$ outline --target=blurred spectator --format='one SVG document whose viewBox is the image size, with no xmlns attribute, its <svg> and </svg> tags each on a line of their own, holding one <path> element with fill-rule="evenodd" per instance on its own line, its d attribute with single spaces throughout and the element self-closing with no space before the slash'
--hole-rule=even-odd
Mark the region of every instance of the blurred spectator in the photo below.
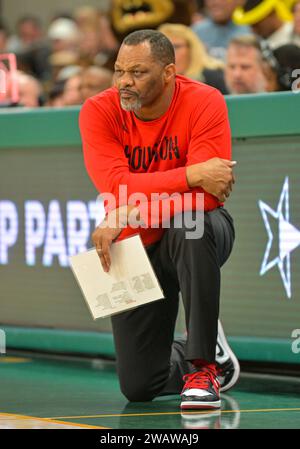
<svg viewBox="0 0 300 449">
<path fill-rule="evenodd" d="M 113 73 L 109 70 L 101 67 L 93 66 L 84 70 L 81 75 L 81 83 L 80 88 L 82 100 L 84 101 L 92 96 L 93 96 L 112 86 L 113 77 Z"/>
<path fill-rule="evenodd" d="M 228 47 L 226 59 L 225 74 L 225 79 L 229 92 L 234 95 L 239 94 L 244 94 L 266 92 L 267 90 L 267 82 L 265 74 L 262 54 L 259 40 L 254 36 L 250 35 L 233 38 Z"/>
<path fill-rule="evenodd" d="M 99 27 L 92 29 L 94 28 L 85 29 L 82 33 L 82 37 L 79 44 L 78 50 L 81 63 L 86 66 L 95 64 L 94 63 L 95 58 L 100 51 L 101 45 L 101 33 Z M 106 61 L 106 58 L 103 59 Z"/>
<path fill-rule="evenodd" d="M 294 19 L 293 30 L 293 34 L 291 42 L 299 46 L 300 48 L 300 1 L 297 1 L 294 6 L 293 9 Z"/>
<path fill-rule="evenodd" d="M 55 52 L 50 56 L 49 60 L 52 70 L 52 80 L 55 82 L 61 70 L 67 67 L 76 65 L 78 64 L 79 56 L 75 51 L 69 51 L 71 50 L 67 51 L 61 51 Z"/>
<path fill-rule="evenodd" d="M 16 25 L 16 34 L 11 36 L 9 40 L 9 48 L 10 52 L 18 53 L 27 50 L 34 43 L 42 39 L 42 28 L 41 23 L 37 17 L 33 16 L 25 16 L 20 18 Z"/>
<path fill-rule="evenodd" d="M 71 106 L 78 105 L 82 104 L 82 98 L 80 89 L 81 85 L 81 74 L 76 74 L 68 79 L 65 83 L 64 88 L 63 96 L 62 98 L 64 107 L 65 106 Z"/>
<path fill-rule="evenodd" d="M 294 26 L 292 21 L 286 21 L 292 18 L 291 13 L 281 0 L 275 1 L 271 4 L 269 8 L 262 8 L 262 7 L 266 0 L 246 0 L 243 8 L 239 7 L 234 11 L 233 18 L 236 24 L 246 24 L 251 25 L 252 31 L 257 35 L 266 40 L 272 49 L 294 41 Z"/>
<path fill-rule="evenodd" d="M 105 14 L 94 8 L 90 6 L 84 6 L 75 10 L 74 16 L 77 23 L 79 27 L 83 32 L 89 29 L 98 29 L 101 35 L 100 46 L 100 50 L 110 51 L 114 51 L 119 48 L 119 43 L 117 39 L 112 30 L 110 22 L 108 18 Z"/>
<path fill-rule="evenodd" d="M 82 67 L 78 65 L 67 65 L 67 66 L 62 68 L 58 73 L 56 78 L 57 82 L 66 81 L 73 76 L 74 76 L 81 73 L 82 71 Z"/>
<path fill-rule="evenodd" d="M 300 47 L 293 44 L 286 44 L 286 45 L 279 47 L 273 51 L 274 56 L 278 63 L 277 74 L 278 86 L 277 90 L 283 91 L 292 90 L 300 90 Z"/>
<path fill-rule="evenodd" d="M 17 23 L 17 35 L 12 36 L 9 40 L 9 51 L 15 53 L 21 53 L 27 50 L 36 44 L 41 42 L 43 39 L 43 34 L 42 25 L 39 19 L 35 16 L 28 15 L 21 18 Z"/>
<path fill-rule="evenodd" d="M 51 47 L 53 52 L 67 51 L 76 51 L 78 47 L 80 40 L 81 36 L 80 31 L 77 25 L 73 20 L 65 18 L 59 18 L 52 22 L 48 29 L 48 37 L 51 43 Z"/>
<path fill-rule="evenodd" d="M 275 57 L 273 52 L 266 40 L 259 40 L 260 50 L 262 55 L 263 65 L 263 71 L 267 82 L 266 87 L 266 92 L 274 92 L 280 90 L 279 85 L 279 78 L 280 69 L 278 61 Z"/>
<path fill-rule="evenodd" d="M 39 107 L 43 105 L 43 90 L 42 86 L 36 78 L 27 74 L 23 73 L 18 73 L 19 93 L 19 103 L 21 106 L 35 108 Z"/>
<path fill-rule="evenodd" d="M 252 30 L 245 26 L 241 26 L 235 25 L 232 21 L 232 16 L 233 12 L 240 2 L 240 0 L 205 0 L 205 4 L 208 17 L 202 21 L 193 25 L 192 29 L 193 29 L 200 39 L 205 45 L 210 55 L 220 59 L 225 59 L 226 50 L 231 39 L 236 36 L 241 35 L 250 34 Z"/>
<path fill-rule="evenodd" d="M 268 83 L 267 86 L 267 91 L 272 92 L 279 91 L 300 90 L 300 47 L 293 44 L 287 44 L 276 49 L 272 50 L 265 42 L 261 43 L 263 57 L 265 64 L 265 72 Z"/>
<path fill-rule="evenodd" d="M 51 107 L 63 107 L 64 105 L 64 96 L 63 98 L 64 92 L 65 80 L 63 80 L 55 83 L 51 89 L 48 95 L 48 99 L 46 105 L 46 106 Z"/>
<path fill-rule="evenodd" d="M 8 29 L 2 20 L 0 18 L 0 53 L 4 53 L 8 52 L 8 47 L 7 49 L 8 44 L 8 40 L 9 34 Z"/>
<path fill-rule="evenodd" d="M 93 27 L 98 25 L 99 17 L 100 17 L 100 13 L 98 9 L 92 6 L 86 5 L 77 8 L 74 13 L 73 16 L 80 30 L 83 30 L 92 26 Z"/>
<path fill-rule="evenodd" d="M 79 46 L 80 60 L 81 64 L 85 66 L 94 65 L 106 65 L 110 68 L 112 67 L 112 63 L 111 59 L 115 59 L 116 53 L 119 47 L 119 43 L 113 33 L 107 17 L 96 8 L 89 6 L 83 6 L 76 9 L 74 14 L 74 18 L 82 35 Z"/>
<path fill-rule="evenodd" d="M 7 46 L 7 51 L 17 54 L 18 64 L 19 69 L 26 72 L 43 81 L 48 80 L 51 75 L 50 69 L 48 61 L 50 50 L 49 46 L 45 39 L 44 39 L 41 22 L 36 16 L 24 16 L 17 22 L 17 35 L 10 37 Z"/>
<path fill-rule="evenodd" d="M 51 67 L 49 62 L 50 48 L 45 44 L 40 43 L 34 45 L 29 49 L 20 53 L 16 54 L 18 62 L 19 69 L 27 73 L 31 74 L 37 78 L 41 81 L 47 81 L 51 79 Z"/>
<path fill-rule="evenodd" d="M 177 73 L 182 74 L 190 78 L 203 82 L 219 89 L 223 94 L 227 93 L 223 75 L 224 63 L 219 60 L 214 58 L 208 54 L 204 46 L 195 33 L 187 26 L 180 24 L 164 24 L 159 27 L 159 31 L 166 35 L 173 44 L 175 51 L 176 65 Z"/>
<path fill-rule="evenodd" d="M 67 11 L 58 11 L 60 12 L 56 12 L 52 17 L 50 21 L 50 25 L 51 24 L 57 20 L 59 19 L 63 19 L 74 20 L 72 13 L 71 13 Z"/>
<path fill-rule="evenodd" d="M 195 10 L 192 15 L 191 20 L 191 24 L 195 24 L 200 22 L 206 18 L 204 3 L 204 0 L 196 0 L 195 2 L 194 0 L 195 6 Z"/>
<path fill-rule="evenodd" d="M 100 15 L 98 9 L 91 6 L 83 6 L 76 9 L 74 13 L 74 19 L 81 33 L 81 37 L 79 47 L 80 59 L 84 65 L 92 65 L 95 57 L 98 53 L 100 49 L 102 36 L 99 24 L 99 19 Z"/>
</svg>

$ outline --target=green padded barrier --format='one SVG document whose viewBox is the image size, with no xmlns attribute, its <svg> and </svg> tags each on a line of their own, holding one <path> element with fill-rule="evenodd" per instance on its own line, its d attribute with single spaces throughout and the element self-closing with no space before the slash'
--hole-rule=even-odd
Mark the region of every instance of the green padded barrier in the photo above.
<svg viewBox="0 0 300 449">
<path fill-rule="evenodd" d="M 95 357 L 104 356 L 110 358 L 115 358 L 113 338 L 111 333 L 104 333 L 72 331 L 53 329 L 37 329 L 7 326 L 3 328 L 6 333 L 7 341 L 7 345 L 10 349 L 35 350 L 43 352 L 84 355 Z M 240 360 L 249 361 L 271 362 L 298 363 L 297 356 L 291 351 L 292 340 L 274 339 L 261 339 L 253 337 L 229 337 L 230 344 L 235 353 Z"/>
<path fill-rule="evenodd" d="M 95 222 L 97 192 L 86 174 L 83 161 L 78 123 L 79 107 L 59 109 L 46 108 L 33 110 L 9 109 L 0 111 L 0 329 L 6 331 L 7 347 L 71 353 L 113 356 L 114 352 L 109 319 L 93 321 L 66 261 L 68 253 L 75 244 L 73 237 L 75 225 L 84 225 L 90 235 Z M 300 225 L 300 124 L 299 120 L 300 94 L 284 93 L 226 97 L 231 125 L 233 142 L 233 159 L 237 160 L 235 189 L 226 206 L 235 218 L 236 242 L 232 256 L 222 271 L 221 317 L 227 334 L 234 349 L 241 360 L 249 360 L 300 363 L 299 353 L 292 350 L 292 332 L 300 328 L 300 248 L 298 240 Z M 60 225 L 63 236 L 60 254 L 51 254 L 50 239 L 54 221 Z M 185 331 L 183 310 L 181 305 L 176 331 L 179 335 Z M 276 259 L 283 244 L 290 248 L 283 265 Z M 34 246 L 34 226 L 40 226 L 41 243 Z M 29 217 L 37 208 L 39 212 L 31 230 L 28 226 Z M 296 238 L 294 246 L 289 244 L 286 231 Z M 13 244 L 8 243 L 8 233 L 15 231 Z M 271 243 L 268 224 L 274 237 Z M 273 261 L 273 267 L 265 266 Z"/>
</svg>

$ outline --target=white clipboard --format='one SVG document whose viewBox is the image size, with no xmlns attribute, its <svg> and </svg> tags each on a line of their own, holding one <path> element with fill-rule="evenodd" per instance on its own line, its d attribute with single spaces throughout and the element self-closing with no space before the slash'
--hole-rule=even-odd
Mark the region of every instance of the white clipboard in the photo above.
<svg viewBox="0 0 300 449">
<path fill-rule="evenodd" d="M 112 244 L 110 249 L 111 257 L 111 267 L 108 273 L 104 272 L 98 254 L 94 248 L 82 253 L 69 257 L 70 265 L 88 306 L 94 320 L 100 318 L 111 316 L 157 300 L 164 299 L 164 295 L 139 235 L 134 236 Z"/>
</svg>

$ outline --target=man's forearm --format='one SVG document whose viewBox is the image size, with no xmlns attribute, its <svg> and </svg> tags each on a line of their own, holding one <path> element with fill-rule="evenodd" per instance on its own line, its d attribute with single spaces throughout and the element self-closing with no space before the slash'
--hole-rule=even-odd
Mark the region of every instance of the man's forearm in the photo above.
<svg viewBox="0 0 300 449">
<path fill-rule="evenodd" d="M 232 184 L 235 182 L 232 169 L 236 162 L 218 158 L 214 158 L 205 162 L 192 165 L 185 167 L 186 181 L 189 190 L 191 189 L 200 187 L 217 198 L 220 202 L 224 202 L 228 197 L 232 189 Z M 115 228 L 123 228 L 129 225 L 133 225 L 140 224 L 140 212 L 138 207 L 134 204 L 128 204 L 111 211 L 107 216 L 103 224 Z M 152 193 L 157 193 L 153 188 Z"/>
<path fill-rule="evenodd" d="M 226 159 L 212 158 L 205 162 L 192 165 L 186 167 L 186 177 L 188 186 L 191 188 L 201 187 L 207 192 L 213 195 L 219 199 L 219 201 L 224 202 L 228 197 L 232 189 L 232 185 L 235 181 L 232 168 L 236 165 L 236 161 L 230 161 Z"/>
<path fill-rule="evenodd" d="M 138 208 L 134 205 L 124 205 L 109 212 L 103 221 L 100 225 L 100 227 L 105 227 L 118 228 L 122 229 L 129 225 L 134 224 L 140 220 L 140 212 Z"/>
</svg>

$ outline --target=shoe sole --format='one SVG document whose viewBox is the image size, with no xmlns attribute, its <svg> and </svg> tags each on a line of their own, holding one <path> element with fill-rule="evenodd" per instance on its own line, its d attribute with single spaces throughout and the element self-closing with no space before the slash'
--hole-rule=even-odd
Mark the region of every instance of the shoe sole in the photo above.
<svg viewBox="0 0 300 449">
<path fill-rule="evenodd" d="M 233 387 L 233 386 L 237 381 L 239 377 L 240 373 L 240 366 L 237 358 L 231 349 L 228 343 L 221 323 L 219 321 L 218 326 L 218 333 L 220 337 L 222 344 L 228 353 L 233 363 L 234 367 L 234 373 L 232 378 L 229 383 L 225 385 L 220 387 L 220 391 L 223 392 L 228 390 Z"/>
<path fill-rule="evenodd" d="M 180 406 L 182 410 L 191 409 L 197 410 L 202 409 L 202 410 L 209 409 L 207 410 L 215 409 L 219 409 L 221 406 L 221 400 L 217 401 L 209 402 L 186 401 L 182 402 Z"/>
</svg>

